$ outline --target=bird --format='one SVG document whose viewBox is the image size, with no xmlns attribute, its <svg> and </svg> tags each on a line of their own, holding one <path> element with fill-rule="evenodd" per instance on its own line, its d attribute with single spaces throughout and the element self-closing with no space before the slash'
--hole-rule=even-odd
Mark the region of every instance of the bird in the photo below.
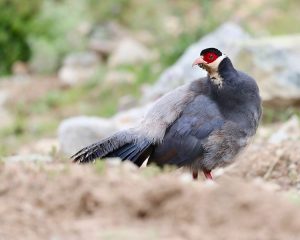
<svg viewBox="0 0 300 240">
<path fill-rule="evenodd" d="M 147 160 L 147 165 L 155 164 L 161 167 L 168 165 L 174 165 L 179 168 L 184 167 L 190 171 L 194 179 L 198 178 L 199 172 L 203 172 L 206 179 L 213 179 L 211 171 L 218 167 L 224 167 L 234 162 L 238 155 L 248 144 L 256 132 L 262 115 L 262 104 L 258 86 L 254 78 L 243 72 L 236 69 L 228 56 L 216 48 L 212 47 L 201 50 L 199 57 L 192 63 L 192 67 L 198 66 L 207 72 L 207 76 L 195 80 L 178 87 L 159 98 L 155 102 L 137 126 L 119 131 L 112 135 L 80 150 L 71 157 L 75 163 L 84 163 L 93 162 L 97 159 L 103 159 L 115 157 L 130 161 L 140 167 Z"/>
</svg>

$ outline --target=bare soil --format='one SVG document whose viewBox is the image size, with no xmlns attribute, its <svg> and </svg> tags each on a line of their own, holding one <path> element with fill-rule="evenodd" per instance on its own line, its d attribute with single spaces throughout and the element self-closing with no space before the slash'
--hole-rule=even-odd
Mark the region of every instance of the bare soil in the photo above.
<svg viewBox="0 0 300 240">
<path fill-rule="evenodd" d="M 0 165 L 0 240 L 39 239 L 59 240 L 96 239 L 112 240 L 117 239 L 137 239 L 141 240 L 168 239 L 181 240 L 185 239 L 230 240 L 295 240 L 300 238 L 300 199 L 297 191 L 299 186 L 299 143 L 288 142 L 280 147 L 266 144 L 250 146 L 235 165 L 226 169 L 222 175 L 216 178 L 215 182 L 192 181 L 180 172 L 176 171 L 159 172 L 154 168 L 137 169 L 128 163 L 116 166 L 109 164 L 99 164 L 87 166 L 79 166 L 59 161 L 47 164 L 21 163 L 4 163 Z"/>
<path fill-rule="evenodd" d="M 277 189 L 286 190 L 293 190 L 300 191 L 300 143 L 298 139 L 297 141 L 287 141 L 278 145 L 269 143 L 251 144 L 248 148 L 239 158 L 235 165 L 227 170 L 232 176 L 236 175 L 244 179 L 250 180 L 254 178 L 258 178 L 262 180 L 277 186 Z"/>
</svg>

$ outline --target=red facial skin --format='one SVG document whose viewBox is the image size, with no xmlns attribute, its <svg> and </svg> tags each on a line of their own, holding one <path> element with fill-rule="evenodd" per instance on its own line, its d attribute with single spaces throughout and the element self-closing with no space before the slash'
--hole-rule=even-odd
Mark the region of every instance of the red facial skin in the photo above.
<svg viewBox="0 0 300 240">
<path fill-rule="evenodd" d="M 218 55 L 212 52 L 209 52 L 203 55 L 203 60 L 208 63 L 208 64 L 213 62 L 214 61 L 218 58 Z"/>
</svg>

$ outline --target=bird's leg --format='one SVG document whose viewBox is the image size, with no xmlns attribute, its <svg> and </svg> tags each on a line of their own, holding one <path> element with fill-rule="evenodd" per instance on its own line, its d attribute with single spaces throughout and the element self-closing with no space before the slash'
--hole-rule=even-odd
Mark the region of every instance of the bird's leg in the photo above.
<svg viewBox="0 0 300 240">
<path fill-rule="evenodd" d="M 208 171 L 204 170 L 203 172 L 207 180 L 208 179 L 213 180 L 211 173 L 211 171 Z"/>
<path fill-rule="evenodd" d="M 198 178 L 198 171 L 193 171 L 192 174 L 194 180 L 197 180 Z"/>
</svg>

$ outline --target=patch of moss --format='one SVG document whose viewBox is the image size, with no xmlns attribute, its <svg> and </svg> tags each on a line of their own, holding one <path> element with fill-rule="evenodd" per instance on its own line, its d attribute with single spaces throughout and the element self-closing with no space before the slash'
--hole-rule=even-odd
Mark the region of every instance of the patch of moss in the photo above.
<svg viewBox="0 0 300 240">
<path fill-rule="evenodd" d="M 106 166 L 105 162 L 101 160 L 97 160 L 96 162 L 95 160 L 94 168 L 97 173 L 101 175 L 103 175 L 105 171 L 106 167 Z"/>
<path fill-rule="evenodd" d="M 278 108 L 264 107 L 263 110 L 262 124 L 269 124 L 279 122 L 284 122 L 288 120 L 291 116 L 295 115 L 299 117 L 300 119 L 300 112 L 299 108 L 295 107 L 282 108 Z"/>
</svg>

